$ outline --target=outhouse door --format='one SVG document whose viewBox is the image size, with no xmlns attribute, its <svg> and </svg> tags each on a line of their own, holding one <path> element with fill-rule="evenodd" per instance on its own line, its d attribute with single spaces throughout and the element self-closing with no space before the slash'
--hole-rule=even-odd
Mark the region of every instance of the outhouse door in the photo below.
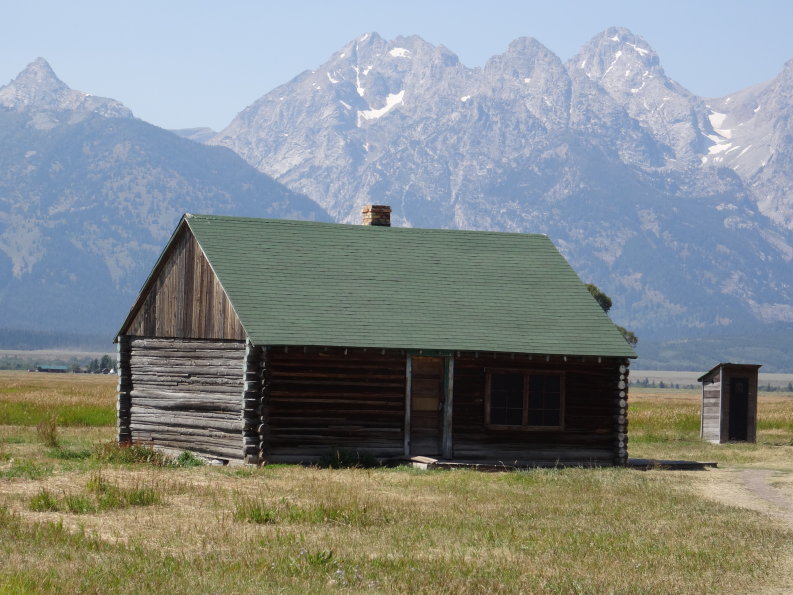
<svg viewBox="0 0 793 595">
<path fill-rule="evenodd" d="M 741 378 L 739 377 L 730 379 L 729 394 L 729 418 L 728 439 L 731 441 L 747 441 L 749 383 L 747 378 Z"/>
</svg>

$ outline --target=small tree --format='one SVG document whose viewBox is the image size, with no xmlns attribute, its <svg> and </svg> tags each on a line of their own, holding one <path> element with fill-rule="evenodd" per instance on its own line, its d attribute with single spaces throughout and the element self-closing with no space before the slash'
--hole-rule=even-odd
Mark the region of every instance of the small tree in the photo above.
<svg viewBox="0 0 793 595">
<path fill-rule="evenodd" d="M 610 297 L 599 289 L 596 285 L 592 284 L 586 284 L 586 287 L 604 311 L 604 312 L 608 313 L 613 305 Z"/>
<path fill-rule="evenodd" d="M 608 313 L 612 306 L 612 301 L 610 297 L 599 289 L 595 284 L 586 284 L 586 287 L 601 307 L 605 313 Z M 635 347 L 638 343 L 638 337 L 632 332 L 619 325 L 615 325 L 619 331 L 628 343 L 630 346 Z"/>
</svg>

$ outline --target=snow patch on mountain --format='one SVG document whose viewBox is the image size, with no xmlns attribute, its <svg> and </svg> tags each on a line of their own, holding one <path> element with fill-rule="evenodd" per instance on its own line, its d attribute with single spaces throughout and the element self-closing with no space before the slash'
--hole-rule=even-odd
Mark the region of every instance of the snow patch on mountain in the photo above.
<svg viewBox="0 0 793 595">
<path fill-rule="evenodd" d="M 395 57 L 407 58 L 410 57 L 410 50 L 403 48 L 392 48 L 388 53 L 390 56 Z"/>
<path fill-rule="evenodd" d="M 386 99 L 386 103 L 384 107 L 376 109 L 362 110 L 358 112 L 358 126 L 361 126 L 363 120 L 374 120 L 382 117 L 398 105 L 402 104 L 405 92 L 404 89 L 399 92 L 394 94 L 389 94 Z"/>
</svg>

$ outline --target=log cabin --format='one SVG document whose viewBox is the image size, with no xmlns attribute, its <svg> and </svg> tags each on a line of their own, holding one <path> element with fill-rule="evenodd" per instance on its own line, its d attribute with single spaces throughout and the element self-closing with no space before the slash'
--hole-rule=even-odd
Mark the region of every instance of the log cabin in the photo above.
<svg viewBox="0 0 793 595">
<path fill-rule="evenodd" d="M 525 466 L 554 465 L 621 465 L 627 462 L 628 361 L 636 355 L 552 242 L 545 235 L 390 227 L 388 206 L 364 207 L 364 225 L 356 225 L 187 214 L 183 216 L 118 333 L 118 441 L 144 443 L 234 463 L 315 462 L 335 449 L 346 449 L 382 460 L 411 459 Z"/>
</svg>

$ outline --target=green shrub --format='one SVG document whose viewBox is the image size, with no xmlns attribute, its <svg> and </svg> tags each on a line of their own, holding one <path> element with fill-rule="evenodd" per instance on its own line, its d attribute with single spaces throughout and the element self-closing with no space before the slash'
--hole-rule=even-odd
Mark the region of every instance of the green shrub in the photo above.
<svg viewBox="0 0 793 595">
<path fill-rule="evenodd" d="M 344 506 L 333 506 L 323 503 L 303 507 L 295 505 L 289 506 L 285 511 L 285 518 L 290 521 L 294 522 L 312 524 L 366 525 L 367 520 L 367 509 L 356 505 Z"/>
<path fill-rule="evenodd" d="M 61 510 L 59 502 L 50 492 L 43 488 L 39 493 L 32 497 L 29 501 L 29 508 L 34 511 L 40 512 L 49 511 L 57 511 Z"/>
<path fill-rule="evenodd" d="M 50 450 L 48 454 L 51 458 L 67 461 L 85 460 L 91 458 L 92 454 L 91 449 L 85 448 L 73 450 L 58 447 Z"/>
<path fill-rule="evenodd" d="M 39 422 L 36 426 L 37 435 L 40 442 L 46 446 L 51 448 L 55 448 L 59 447 L 59 440 L 57 422 L 54 416 L 51 416 L 46 419 Z"/>
<path fill-rule="evenodd" d="M 311 552 L 304 551 L 300 552 L 308 564 L 318 566 L 324 566 L 332 562 L 333 558 L 333 550 L 323 551 Z"/>
<path fill-rule="evenodd" d="M 259 524 L 274 524 L 280 521 L 316 525 L 326 524 L 353 525 L 363 526 L 370 523 L 366 506 L 360 506 L 353 504 L 346 506 L 334 506 L 324 503 L 307 505 L 303 506 L 289 503 L 283 499 L 276 505 L 249 497 L 238 502 L 232 517 L 238 521 Z"/>
<path fill-rule="evenodd" d="M 98 471 L 91 476 L 86 484 L 86 493 L 82 494 L 66 493 L 59 499 L 44 488 L 29 501 L 29 508 L 34 511 L 50 511 L 67 512 L 75 514 L 85 514 L 118 509 L 130 506 L 147 506 L 161 502 L 160 495 L 154 487 L 137 485 L 130 488 L 122 488 L 107 481 Z"/>
<path fill-rule="evenodd" d="M 159 494 L 154 488 L 142 486 L 138 486 L 121 491 L 121 495 L 129 506 L 148 506 L 160 503 L 160 498 Z"/>
<path fill-rule="evenodd" d="M 97 506 L 94 500 L 87 495 L 75 494 L 66 494 L 63 498 L 63 508 L 68 512 L 75 514 L 86 514 L 96 512 Z"/>
<path fill-rule="evenodd" d="M 194 467 L 201 466 L 205 465 L 205 461 L 199 457 L 188 451 L 183 451 L 172 463 L 173 466 L 178 467 Z"/>
<path fill-rule="evenodd" d="M 369 453 L 351 449 L 332 448 L 331 451 L 321 456 L 318 462 L 318 467 L 335 469 L 346 468 L 370 468 L 378 466 L 377 460 Z"/>
<path fill-rule="evenodd" d="M 271 524 L 277 522 L 277 512 L 262 502 L 252 499 L 244 499 L 238 503 L 233 514 L 233 518 L 238 521 L 259 524 Z"/>
<path fill-rule="evenodd" d="M 22 478 L 35 480 L 40 479 L 53 473 L 52 466 L 41 464 L 37 464 L 31 461 L 23 460 L 13 460 L 10 467 L 4 471 L 0 471 L 0 478 Z"/>
<path fill-rule="evenodd" d="M 155 488 L 137 485 L 131 488 L 121 488 L 107 481 L 98 471 L 91 476 L 86 485 L 87 491 L 95 495 L 100 509 L 105 510 L 121 508 L 128 506 L 147 506 L 160 502 L 160 497 Z"/>
<path fill-rule="evenodd" d="M 94 458 L 99 461 L 104 463 L 127 464 L 143 463 L 158 466 L 165 466 L 169 461 L 167 457 L 162 453 L 155 450 L 152 446 L 135 443 L 118 443 L 114 441 L 113 442 L 101 443 L 94 446 L 93 453 Z"/>
</svg>

